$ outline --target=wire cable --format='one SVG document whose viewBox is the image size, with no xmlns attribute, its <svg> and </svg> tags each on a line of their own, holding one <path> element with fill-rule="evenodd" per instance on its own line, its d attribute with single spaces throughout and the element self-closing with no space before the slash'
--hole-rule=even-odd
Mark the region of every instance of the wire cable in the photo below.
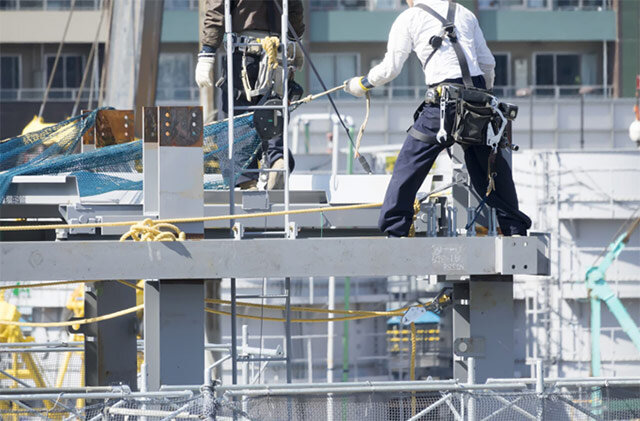
<svg viewBox="0 0 640 421">
<path fill-rule="evenodd" d="M 325 91 L 329 91 L 325 84 L 308 53 L 304 47 L 298 35 L 290 21 L 288 23 L 289 30 L 293 36 L 297 44 L 300 48 L 305 58 L 308 62 L 313 72 L 317 78 L 320 84 Z M 335 112 L 337 117 L 344 129 L 351 144 L 355 148 L 355 143 L 348 128 L 341 115 L 333 99 L 329 93 L 327 96 L 331 105 Z M 357 158 L 362 167 L 368 174 L 372 174 L 371 168 L 367 160 L 362 155 Z M 276 0 L 272 0 L 279 12 L 282 13 L 282 9 Z"/>
</svg>

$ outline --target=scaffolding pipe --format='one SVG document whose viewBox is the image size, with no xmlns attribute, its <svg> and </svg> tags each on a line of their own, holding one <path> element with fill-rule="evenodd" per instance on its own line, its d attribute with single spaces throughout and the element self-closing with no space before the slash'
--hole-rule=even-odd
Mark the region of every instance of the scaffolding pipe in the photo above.
<svg viewBox="0 0 640 421">
<path fill-rule="evenodd" d="M 445 385 L 422 382 L 415 382 L 411 385 L 393 385 L 397 382 L 387 382 L 391 384 L 383 385 L 354 386 L 344 387 L 337 387 L 338 383 L 323 387 L 303 387 L 303 384 L 296 384 L 295 388 L 290 385 L 289 389 L 281 388 L 275 388 L 263 385 L 262 389 L 231 389 L 219 387 L 216 390 L 224 393 L 230 396 L 266 396 L 289 395 L 340 394 L 369 393 L 386 393 L 401 392 L 405 393 L 414 392 L 439 392 L 456 391 L 460 392 L 478 390 L 506 390 L 515 391 L 519 389 L 526 389 L 526 385 L 515 383 L 508 384 L 478 385 L 446 384 Z"/>
<path fill-rule="evenodd" d="M 234 39 L 232 26 L 231 9 L 231 0 L 224 0 L 225 26 L 227 65 L 227 86 L 228 136 L 228 158 L 230 162 L 229 187 L 229 214 L 234 216 L 235 206 L 234 194 L 235 186 L 234 149 L 234 85 L 233 61 Z M 229 222 L 232 230 L 236 220 L 232 219 Z"/>
<path fill-rule="evenodd" d="M 289 20 L 288 16 L 289 10 L 288 0 L 282 0 L 281 29 L 281 36 L 280 43 L 282 47 L 283 90 L 282 97 L 283 127 L 282 135 L 283 139 L 284 167 L 284 209 L 287 213 L 290 208 L 289 183 L 290 170 L 289 141 L 288 131 L 289 113 L 288 76 L 288 28 Z M 295 238 L 295 233 L 291 234 L 288 228 L 290 219 L 289 214 L 285 214 L 284 218 L 285 236 L 291 238 Z M 287 358 L 289 359 L 289 353 L 290 349 L 287 349 Z M 290 360 L 287 366 L 289 371 Z M 291 382 L 290 377 L 287 382 Z"/>
</svg>

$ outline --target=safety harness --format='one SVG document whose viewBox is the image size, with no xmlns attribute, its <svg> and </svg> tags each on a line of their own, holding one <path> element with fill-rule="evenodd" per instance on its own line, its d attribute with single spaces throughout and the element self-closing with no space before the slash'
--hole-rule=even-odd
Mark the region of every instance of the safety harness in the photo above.
<svg viewBox="0 0 640 421">
<path fill-rule="evenodd" d="M 414 121 L 418 118 L 425 106 L 438 104 L 440 124 L 436 136 L 423 133 L 412 126 L 407 131 L 410 136 L 426 143 L 443 145 L 448 148 L 457 142 L 464 147 L 486 145 L 492 148 L 488 161 L 488 185 L 486 193 L 479 207 L 483 206 L 491 192 L 495 190 L 494 178 L 496 174 L 493 169 L 499 148 L 509 148 L 517 151 L 517 146 L 512 145 L 505 130 L 509 121 L 517 118 L 518 106 L 501 102 L 487 90 L 474 87 L 467 60 L 458 39 L 454 22 L 457 6 L 454 1 L 450 1 L 446 19 L 429 6 L 419 3 L 414 6 L 427 12 L 442 24 L 441 34 L 430 37 L 429 43 L 433 49 L 425 61 L 423 68 L 426 72 L 427 65 L 442 45 L 444 39 L 448 39 L 456 55 L 462 74 L 463 84 L 443 83 L 428 89 L 424 101 L 414 115 Z M 455 116 L 450 132 L 446 131 L 447 107 L 455 107 Z"/>
</svg>

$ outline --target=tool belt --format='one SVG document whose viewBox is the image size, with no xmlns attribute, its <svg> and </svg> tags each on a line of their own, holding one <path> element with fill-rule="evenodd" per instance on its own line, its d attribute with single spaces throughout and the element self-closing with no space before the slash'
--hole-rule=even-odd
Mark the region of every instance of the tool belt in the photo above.
<svg viewBox="0 0 640 421">
<path fill-rule="evenodd" d="M 440 112 L 441 120 L 440 129 L 434 141 L 433 137 L 429 143 L 439 143 L 450 147 L 454 142 L 463 145 L 482 145 L 507 147 L 508 143 L 504 130 L 508 121 L 512 121 L 517 117 L 518 107 L 512 104 L 501 102 L 487 90 L 476 88 L 468 88 L 463 85 L 449 83 L 437 85 L 428 89 L 425 95 L 425 104 L 432 105 L 440 105 Z M 449 106 L 455 109 L 454 118 L 450 132 L 446 132 L 444 122 Z"/>
</svg>

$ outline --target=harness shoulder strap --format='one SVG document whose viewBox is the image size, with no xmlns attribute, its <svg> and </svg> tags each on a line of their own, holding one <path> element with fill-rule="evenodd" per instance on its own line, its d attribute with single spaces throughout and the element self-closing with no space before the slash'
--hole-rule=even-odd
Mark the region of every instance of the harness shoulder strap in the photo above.
<svg viewBox="0 0 640 421">
<path fill-rule="evenodd" d="M 457 58 L 461 71 L 464 85 L 468 88 L 474 87 L 473 85 L 467 60 L 463 50 L 458 41 L 455 31 L 455 16 L 457 5 L 454 1 L 450 1 L 446 20 L 445 18 L 444 18 L 429 6 L 421 3 L 416 4 L 415 6 L 427 12 L 435 18 L 442 24 L 445 34 L 451 43 Z M 433 50 L 425 62 L 424 68 L 425 68 L 440 46 L 433 46 Z"/>
</svg>

